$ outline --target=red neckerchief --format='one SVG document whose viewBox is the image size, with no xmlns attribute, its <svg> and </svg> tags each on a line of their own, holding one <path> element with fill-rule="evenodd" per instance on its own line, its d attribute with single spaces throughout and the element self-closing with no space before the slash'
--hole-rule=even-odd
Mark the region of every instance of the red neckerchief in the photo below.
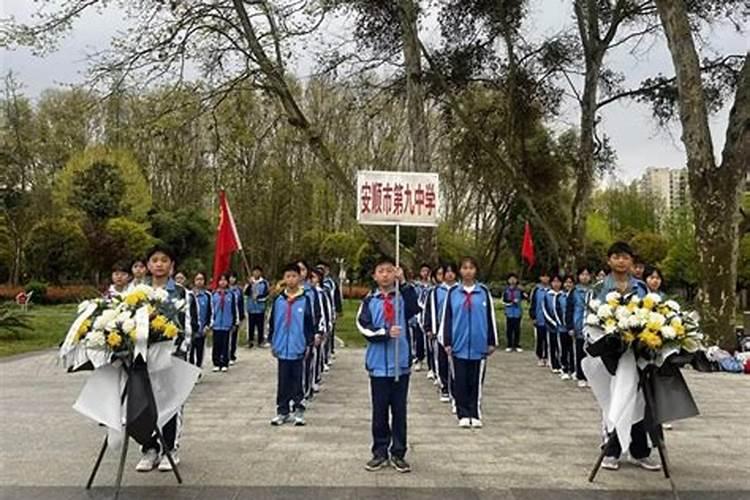
<svg viewBox="0 0 750 500">
<path fill-rule="evenodd" d="M 462 290 L 462 291 L 465 295 L 465 297 L 463 305 L 464 309 L 471 311 L 472 307 L 472 301 L 471 299 L 472 293 L 465 291 L 467 290 Z"/>
<path fill-rule="evenodd" d="M 219 308 L 223 311 L 225 303 L 225 293 L 223 290 L 219 290 L 220 298 Z"/>
<path fill-rule="evenodd" d="M 384 314 L 387 326 L 389 327 L 393 325 L 395 321 L 395 314 L 394 305 L 390 293 L 381 293 L 384 300 Z"/>
<path fill-rule="evenodd" d="M 295 296 L 293 297 L 288 297 L 286 298 L 286 302 L 285 323 L 287 327 L 291 324 L 293 303 L 294 303 L 297 297 Z"/>
</svg>

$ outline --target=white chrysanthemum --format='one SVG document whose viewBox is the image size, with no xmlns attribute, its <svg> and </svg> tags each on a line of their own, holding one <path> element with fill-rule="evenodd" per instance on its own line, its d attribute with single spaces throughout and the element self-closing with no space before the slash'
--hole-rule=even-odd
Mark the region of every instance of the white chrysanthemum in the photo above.
<svg viewBox="0 0 750 500">
<path fill-rule="evenodd" d="M 630 315 L 631 317 L 631 312 L 624 306 L 618 306 L 615 312 L 615 316 L 618 321 L 628 320 L 627 319 Z"/>
<path fill-rule="evenodd" d="M 128 320 L 131 319 L 132 315 L 127 311 L 120 311 L 116 318 L 116 322 L 123 323 Z"/>
<path fill-rule="evenodd" d="M 666 320 L 665 316 L 661 315 L 662 314 L 652 312 L 648 316 L 647 324 L 650 328 L 654 330 L 658 330 L 665 324 Z"/>
<path fill-rule="evenodd" d="M 91 332 L 86 336 L 86 342 L 88 346 L 95 347 L 102 347 L 105 345 L 106 341 L 103 331 L 99 330 L 95 330 Z"/>
<path fill-rule="evenodd" d="M 621 300 L 622 296 L 619 292 L 614 291 L 609 293 L 606 296 L 606 301 L 609 302 L 618 302 Z"/>
<path fill-rule="evenodd" d="M 675 312 L 680 312 L 681 309 L 680 304 L 673 300 L 669 300 L 664 303 L 665 306 L 669 308 Z"/>
<path fill-rule="evenodd" d="M 605 304 L 606 305 L 601 305 L 597 310 L 597 316 L 601 319 L 607 319 L 611 317 L 612 317 L 612 310 L 609 306 Z"/>
<path fill-rule="evenodd" d="M 131 318 L 129 318 L 124 321 L 123 321 L 121 326 L 123 331 L 126 333 L 128 333 L 134 330 L 136 325 L 135 324 L 135 320 Z"/>
<path fill-rule="evenodd" d="M 604 327 L 604 330 L 605 334 L 612 334 L 616 332 L 618 327 L 617 326 L 616 324 L 612 324 Z"/>
<path fill-rule="evenodd" d="M 640 308 L 636 310 L 634 314 L 638 319 L 644 323 L 648 320 L 649 316 L 652 313 L 648 309 Z"/>
<path fill-rule="evenodd" d="M 644 321 L 636 315 L 632 315 L 627 319 L 627 323 L 628 329 L 636 329 L 640 328 L 644 325 Z"/>
<path fill-rule="evenodd" d="M 617 326 L 621 331 L 624 331 L 628 329 L 628 320 L 627 318 L 623 318 L 618 321 Z"/>
<path fill-rule="evenodd" d="M 162 288 L 158 288 L 160 289 L 153 289 L 151 290 L 150 299 L 162 302 L 167 300 L 168 298 L 168 294 L 166 290 Z"/>
<path fill-rule="evenodd" d="M 599 320 L 596 314 L 591 313 L 587 315 L 586 320 L 586 324 L 590 325 L 595 326 L 599 324 Z"/>
<path fill-rule="evenodd" d="M 602 304 L 600 300 L 596 299 L 594 299 L 590 301 L 589 306 L 591 309 L 592 310 L 597 311 Z"/>
<path fill-rule="evenodd" d="M 656 293 L 649 293 L 643 298 L 645 299 L 643 300 L 648 299 L 656 304 L 660 304 L 662 300 L 660 295 Z"/>
<path fill-rule="evenodd" d="M 96 330 L 104 330 L 106 326 L 116 318 L 117 313 L 114 309 L 108 309 L 103 311 L 99 317 L 94 321 L 93 328 Z"/>
<path fill-rule="evenodd" d="M 663 338 L 669 340 L 676 338 L 676 333 L 675 329 L 670 326 L 663 326 L 660 331 Z"/>
</svg>

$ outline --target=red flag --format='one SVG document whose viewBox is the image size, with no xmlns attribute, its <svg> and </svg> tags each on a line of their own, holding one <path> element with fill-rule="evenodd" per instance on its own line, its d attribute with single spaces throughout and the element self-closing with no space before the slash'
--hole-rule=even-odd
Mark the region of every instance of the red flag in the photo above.
<svg viewBox="0 0 750 500">
<path fill-rule="evenodd" d="M 526 222 L 525 225 L 523 241 L 521 255 L 523 260 L 526 261 L 529 267 L 530 268 L 534 267 L 536 261 L 535 254 L 533 239 L 530 226 L 528 222 Z"/>
<path fill-rule="evenodd" d="M 224 191 L 222 190 L 219 195 L 220 212 L 215 245 L 215 251 L 213 273 L 211 287 L 216 288 L 220 275 L 228 271 L 230 266 L 232 253 L 242 249 L 242 247 L 233 217 Z"/>
</svg>

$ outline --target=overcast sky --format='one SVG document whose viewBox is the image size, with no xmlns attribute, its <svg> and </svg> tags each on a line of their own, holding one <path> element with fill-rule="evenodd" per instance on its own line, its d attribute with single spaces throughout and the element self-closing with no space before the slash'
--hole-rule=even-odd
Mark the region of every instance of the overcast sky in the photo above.
<svg viewBox="0 0 750 500">
<path fill-rule="evenodd" d="M 24 84 L 26 94 L 34 97 L 47 88 L 79 82 L 84 78 L 86 53 L 107 46 L 113 34 L 126 26 L 118 11 L 110 8 L 99 14 L 92 12 L 86 15 L 76 23 L 73 32 L 60 43 L 59 49 L 43 59 L 34 56 L 27 50 L 8 51 L 0 48 L 0 65 L 4 74 L 11 69 Z M 683 167 L 685 163 L 684 149 L 679 139 L 680 130 L 677 124 L 666 131 L 657 127 L 647 107 L 630 101 L 611 105 L 603 110 L 601 129 L 609 135 L 618 157 L 617 175 L 625 181 L 639 177 L 647 166 Z M 634 85 L 644 78 L 660 73 L 673 75 L 672 63 L 665 44 L 659 39 L 635 58 L 624 48 L 612 53 L 607 61 L 613 68 L 624 72 L 628 83 Z M 560 32 L 573 25 L 571 0 L 531 0 L 531 22 L 525 27 L 526 37 L 530 39 Z M 744 53 L 749 49 L 745 34 L 737 33 L 729 23 L 718 26 L 704 36 L 709 46 L 704 48 L 703 56 L 717 53 Z M 0 0 L 0 17 L 14 16 L 20 20 L 26 19 L 38 4 L 29 0 Z M 712 128 L 717 154 L 723 147 L 728 108 L 712 118 Z M 554 126 L 558 130 L 578 123 L 578 106 L 571 100 L 564 105 L 562 114 Z M 311 60 L 301 56 L 297 62 L 297 75 L 304 78 L 311 70 Z M 337 36 L 339 30 L 346 31 L 345 27 L 340 22 L 328 24 L 329 36 Z M 431 19 L 425 26 L 426 32 L 435 31 Z"/>
</svg>

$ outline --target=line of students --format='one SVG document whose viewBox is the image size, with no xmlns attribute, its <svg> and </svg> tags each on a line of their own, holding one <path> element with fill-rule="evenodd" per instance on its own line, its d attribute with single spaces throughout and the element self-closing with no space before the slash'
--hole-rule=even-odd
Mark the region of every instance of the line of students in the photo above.
<svg viewBox="0 0 750 500">
<path fill-rule="evenodd" d="M 405 459 L 407 438 L 407 400 L 412 365 L 419 369 L 425 356 L 428 363 L 428 375 L 439 388 L 441 401 L 452 402 L 461 428 L 481 428 L 481 402 L 487 357 L 493 353 L 497 345 L 497 329 L 492 297 L 487 287 L 477 281 L 478 264 L 471 256 L 462 259 L 459 267 L 452 263 L 441 264 L 434 272 L 426 265 L 421 265 L 419 282 L 407 283 L 402 270 L 389 258 L 383 256 L 375 264 L 372 277 L 376 285 L 360 304 L 356 320 L 357 327 L 368 343 L 365 358 L 365 366 L 369 374 L 372 404 L 372 457 L 364 467 L 371 472 L 390 465 L 400 472 L 409 472 L 411 468 Z"/>
</svg>

